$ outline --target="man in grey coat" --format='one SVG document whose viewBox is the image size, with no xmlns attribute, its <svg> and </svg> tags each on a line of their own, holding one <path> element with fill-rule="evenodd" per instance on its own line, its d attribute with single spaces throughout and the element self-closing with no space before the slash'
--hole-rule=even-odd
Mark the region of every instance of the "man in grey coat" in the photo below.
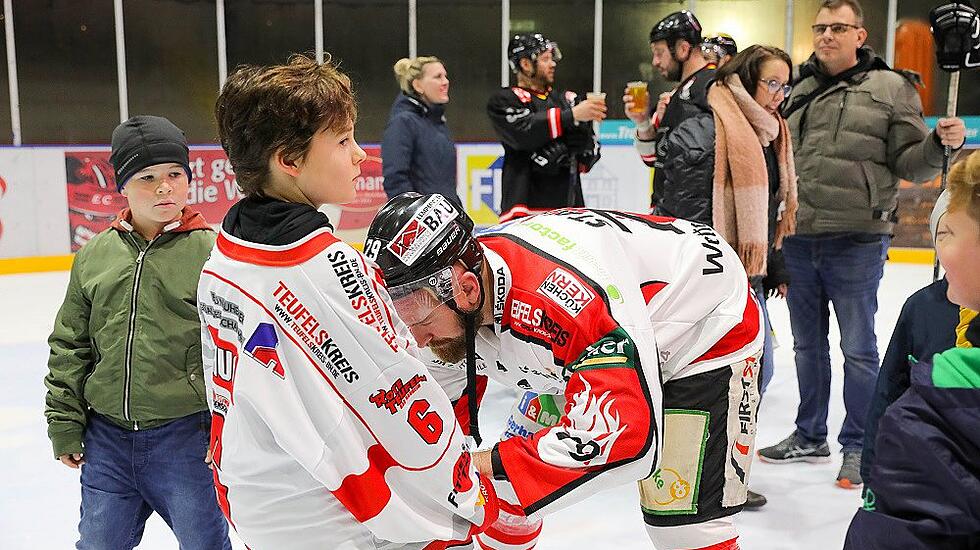
<svg viewBox="0 0 980 550">
<path fill-rule="evenodd" d="M 931 132 L 923 122 L 921 102 L 915 90 L 914 75 L 892 70 L 865 45 L 867 34 L 858 0 L 823 0 L 813 25 L 814 53 L 804 65 L 784 111 L 793 139 L 799 194 L 796 236 L 785 240 L 783 250 L 791 281 L 787 298 L 794 341 L 800 399 L 795 432 L 781 442 L 758 452 L 765 462 L 830 461 L 826 423 L 830 396 L 829 303 L 833 304 L 839 326 L 844 363 L 844 399 L 846 415 L 839 437 L 844 459 L 836 483 L 843 488 L 857 488 L 863 483 L 859 472 L 865 420 L 880 363 L 874 329 L 878 289 L 896 216 L 899 178 L 921 183 L 933 179 L 941 171 L 944 145 L 961 148 L 965 139 L 965 124 L 958 118 L 941 119 Z"/>
</svg>

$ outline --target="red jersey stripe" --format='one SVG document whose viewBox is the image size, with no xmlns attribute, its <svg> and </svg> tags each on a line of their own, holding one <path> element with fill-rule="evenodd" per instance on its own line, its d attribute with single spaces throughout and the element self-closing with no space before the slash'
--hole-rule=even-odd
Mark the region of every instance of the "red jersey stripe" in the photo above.
<svg viewBox="0 0 980 550">
<path fill-rule="evenodd" d="M 725 356 L 738 351 L 752 343 L 756 338 L 760 329 L 759 309 L 753 296 L 753 291 L 749 289 L 746 305 L 741 322 L 731 329 L 710 349 L 691 363 L 693 364 Z"/>
<path fill-rule="evenodd" d="M 328 230 L 324 229 L 318 234 L 314 232 L 313 237 L 296 245 L 284 247 L 271 250 L 253 247 L 235 242 L 225 236 L 223 232 L 219 233 L 217 240 L 217 247 L 224 255 L 232 259 L 252 264 L 265 266 L 286 267 L 302 264 L 312 258 L 331 245 L 340 241 Z"/>
</svg>

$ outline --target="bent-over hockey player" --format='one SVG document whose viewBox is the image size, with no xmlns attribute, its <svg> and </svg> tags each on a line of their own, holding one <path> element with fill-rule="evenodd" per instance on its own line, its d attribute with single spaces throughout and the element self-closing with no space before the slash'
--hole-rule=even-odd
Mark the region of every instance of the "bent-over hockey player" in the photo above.
<svg viewBox="0 0 980 550">
<path fill-rule="evenodd" d="M 356 111 L 349 78 L 330 65 L 296 55 L 286 65 L 242 68 L 228 78 L 216 103 L 219 136 L 246 197 L 229 210 L 200 280 L 198 300 L 212 420 L 211 442 L 218 501 L 229 521 L 250 548 L 333 549 L 445 548 L 449 541 L 466 540 L 496 518 L 496 498 L 490 483 L 477 473 L 448 398 L 419 361 L 410 356 L 396 336 L 395 320 L 379 274 L 358 252 L 335 237 L 328 219 L 317 207 L 352 201 L 364 153 L 352 137 Z"/>
<path fill-rule="evenodd" d="M 382 268 L 396 310 L 420 347 L 428 347 L 456 377 L 441 376 L 464 425 L 479 438 L 474 416 L 480 376 L 487 376 L 513 387 L 564 397 L 564 409 L 556 423 L 525 438 L 515 436 L 473 456 L 479 470 L 495 478 L 503 519 L 479 537 L 490 547 L 530 548 L 538 534 L 533 531 L 520 540 L 509 532 L 517 516 L 546 514 L 583 499 L 602 488 L 647 478 L 640 486 L 642 507 L 650 535 L 658 549 L 735 549 L 737 534 L 731 517 L 742 508 L 754 444 L 758 398 L 756 375 L 763 339 L 758 308 L 737 255 L 710 227 L 678 219 L 587 209 L 564 209 L 515 220 L 472 237 L 473 221 L 438 195 L 405 194 L 388 201 L 370 226 L 364 252 Z"/>
<path fill-rule="evenodd" d="M 580 173 L 589 171 L 599 158 L 599 146 L 595 139 L 590 121 L 603 120 L 606 112 L 604 100 L 579 100 L 574 92 L 554 89 L 556 67 L 562 56 L 557 44 L 539 34 L 513 36 L 508 46 L 510 67 L 517 77 L 517 86 L 498 89 L 488 100 L 487 112 L 505 151 L 501 188 L 501 221 L 566 206 L 584 206 Z"/>
</svg>

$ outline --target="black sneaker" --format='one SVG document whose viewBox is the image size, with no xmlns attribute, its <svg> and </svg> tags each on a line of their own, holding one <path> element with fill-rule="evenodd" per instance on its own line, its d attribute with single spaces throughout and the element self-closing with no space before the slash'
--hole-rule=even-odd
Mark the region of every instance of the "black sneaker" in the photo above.
<svg viewBox="0 0 980 550">
<path fill-rule="evenodd" d="M 843 462 L 837 478 L 837 485 L 842 488 L 849 489 L 856 489 L 862 487 L 863 481 L 860 472 L 861 459 L 862 455 L 861 451 L 845 451 L 843 454 Z"/>
<path fill-rule="evenodd" d="M 746 500 L 744 504 L 744 509 L 749 510 L 759 509 L 767 503 L 766 497 L 758 493 L 748 490 Z"/>
<path fill-rule="evenodd" d="M 764 448 L 758 451 L 758 456 L 763 462 L 772 463 L 780 463 L 801 462 L 824 463 L 830 461 L 830 452 L 827 442 L 816 444 L 804 441 L 795 432 L 776 445 Z"/>
</svg>

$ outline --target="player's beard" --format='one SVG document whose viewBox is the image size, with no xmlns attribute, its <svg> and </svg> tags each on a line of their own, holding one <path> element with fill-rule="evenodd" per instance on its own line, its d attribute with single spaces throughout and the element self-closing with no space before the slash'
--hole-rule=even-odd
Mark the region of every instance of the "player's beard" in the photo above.
<svg viewBox="0 0 980 550">
<path fill-rule="evenodd" d="M 666 80 L 670 82 L 678 82 L 681 80 L 682 70 L 682 66 L 680 62 L 679 63 L 675 56 L 671 65 L 666 72 Z"/>
<path fill-rule="evenodd" d="M 454 312 L 454 316 L 456 327 L 461 331 L 459 336 L 450 338 L 443 338 L 436 340 L 431 340 L 428 345 L 433 354 L 440 359 L 452 364 L 459 363 L 466 359 L 467 345 L 466 347 L 465 322 L 463 316 L 458 313 Z M 476 321 L 478 327 L 483 324 L 483 315 L 478 314 Z"/>
</svg>

